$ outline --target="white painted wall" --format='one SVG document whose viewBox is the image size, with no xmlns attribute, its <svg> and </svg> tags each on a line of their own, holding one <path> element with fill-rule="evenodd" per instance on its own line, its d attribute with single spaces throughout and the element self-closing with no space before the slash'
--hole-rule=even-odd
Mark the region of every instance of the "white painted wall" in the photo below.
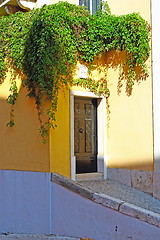
<svg viewBox="0 0 160 240">
<path fill-rule="evenodd" d="M 160 176 L 160 31 L 158 31 L 160 20 L 160 1 L 158 0 L 151 0 L 152 16 L 151 15 L 152 23 L 152 64 L 153 84 L 153 109 L 154 129 L 154 165 L 153 186 L 153 194 L 156 198 L 160 199 L 160 190 L 159 186 Z"/>
<path fill-rule="evenodd" d="M 154 127 L 154 162 L 155 172 L 160 172 L 160 31 L 158 31 L 159 27 L 160 19 L 160 1 L 158 0 L 153 0 L 151 1 L 152 11 L 152 59 L 153 87 L 153 107 Z"/>
<path fill-rule="evenodd" d="M 50 210 L 50 175 L 49 173 L 31 172 L 16 171 L 0 170 L 0 232 L 23 233 L 50 233 L 50 219 L 51 221 Z"/>
<path fill-rule="evenodd" d="M 37 4 L 36 4 L 38 8 L 39 8 L 46 4 L 47 5 L 51 4 L 50 3 L 50 0 L 44 0 L 46 1 L 42 0 L 37 0 Z"/>
<path fill-rule="evenodd" d="M 150 239 L 159 240 L 160 238 L 160 229 L 139 220 L 120 213 L 116 211 L 95 203 L 78 195 L 54 183 L 53 184 L 53 194 L 52 198 L 53 204 L 52 212 L 53 218 L 53 233 L 56 234 L 78 236 L 89 238 L 93 238 L 95 240 L 145 240 L 152 240 Z"/>
</svg>

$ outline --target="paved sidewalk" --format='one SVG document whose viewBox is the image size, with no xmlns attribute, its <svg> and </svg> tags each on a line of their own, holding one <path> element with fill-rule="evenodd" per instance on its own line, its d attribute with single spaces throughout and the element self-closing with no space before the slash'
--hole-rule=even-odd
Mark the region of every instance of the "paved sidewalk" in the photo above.
<svg viewBox="0 0 160 240">
<path fill-rule="evenodd" d="M 49 235 L 36 234 L 35 236 L 35 234 L 31 235 L 27 234 L 0 234 L 0 240 L 80 240 L 80 238 L 70 237 L 61 236 Z"/>
<path fill-rule="evenodd" d="M 132 204 L 136 206 L 150 211 L 156 213 L 160 214 L 160 200 L 157 199 L 148 194 L 136 189 L 132 188 L 128 186 L 117 182 L 112 180 L 106 179 L 108 180 L 99 180 L 83 181 L 79 181 L 78 184 L 80 184 L 82 186 L 86 187 L 92 191 L 96 193 L 103 194 L 107 194 L 107 195 L 118 199 L 128 203 Z"/>
</svg>

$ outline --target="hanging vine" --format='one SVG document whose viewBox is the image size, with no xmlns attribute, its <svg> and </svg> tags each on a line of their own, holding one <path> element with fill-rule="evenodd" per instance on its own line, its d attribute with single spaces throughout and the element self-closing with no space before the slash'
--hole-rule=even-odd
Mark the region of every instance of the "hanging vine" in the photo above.
<svg viewBox="0 0 160 240">
<path fill-rule="evenodd" d="M 55 121 L 55 114 L 57 107 L 58 93 L 61 85 L 81 85 L 98 94 L 105 94 L 108 98 L 109 94 L 109 90 L 107 86 L 107 81 L 103 79 L 96 81 L 91 78 L 83 79 L 74 79 L 74 72 L 78 61 L 83 61 L 91 70 L 95 57 L 99 54 L 114 50 L 119 51 L 125 51 L 126 55 L 126 61 L 120 64 L 119 87 L 125 79 L 128 96 L 131 93 L 134 83 L 138 79 L 146 77 L 147 73 L 146 61 L 150 52 L 149 39 L 150 41 L 150 26 L 140 15 L 136 13 L 120 16 L 115 16 L 110 13 L 110 9 L 106 11 L 99 10 L 95 15 L 91 15 L 84 7 L 78 6 L 64 2 L 60 2 L 54 5 L 44 6 L 40 9 L 36 9 L 26 13 L 19 12 L 9 16 L 0 18 L 0 84 L 2 84 L 7 72 L 9 68 L 12 69 L 11 85 L 10 89 L 11 93 L 6 101 L 12 105 L 11 112 L 11 120 L 7 125 L 14 126 L 13 111 L 13 107 L 17 98 L 18 94 L 15 78 L 18 74 L 22 78 L 22 82 L 28 91 L 28 96 L 34 98 L 37 107 L 40 124 L 40 132 L 45 143 L 48 132 L 48 127 L 54 127 Z M 50 106 L 47 110 L 48 116 L 48 120 L 44 123 L 42 119 L 43 110 L 43 103 L 44 99 L 50 102 Z M 137 76 L 135 68 L 141 68 L 141 74 Z"/>
</svg>

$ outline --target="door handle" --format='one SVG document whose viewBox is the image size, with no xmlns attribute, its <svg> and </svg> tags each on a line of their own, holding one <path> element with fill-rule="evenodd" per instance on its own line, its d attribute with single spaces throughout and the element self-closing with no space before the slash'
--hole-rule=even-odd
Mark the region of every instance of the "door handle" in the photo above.
<svg viewBox="0 0 160 240">
<path fill-rule="evenodd" d="M 82 128 L 80 128 L 79 131 L 80 133 L 84 133 L 84 129 Z"/>
</svg>

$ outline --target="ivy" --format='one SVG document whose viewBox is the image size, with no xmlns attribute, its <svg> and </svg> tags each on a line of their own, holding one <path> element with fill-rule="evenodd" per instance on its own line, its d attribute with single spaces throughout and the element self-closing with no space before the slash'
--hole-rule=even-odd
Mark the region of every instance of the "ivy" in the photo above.
<svg viewBox="0 0 160 240">
<path fill-rule="evenodd" d="M 107 5 L 101 8 L 95 15 L 91 15 L 84 7 L 78 6 L 64 2 L 59 3 L 47 6 L 24 13 L 19 12 L 9 16 L 0 18 L 0 84 L 2 84 L 8 70 L 12 68 L 12 72 L 10 94 L 7 101 L 11 106 L 11 119 L 7 126 L 14 126 L 14 110 L 13 108 L 18 95 L 15 78 L 17 75 L 21 77 L 23 85 L 28 89 L 28 97 L 34 98 L 37 107 L 40 124 L 40 132 L 44 143 L 48 132 L 48 127 L 55 127 L 55 113 L 57 109 L 58 94 L 59 90 L 62 85 L 79 85 L 88 88 L 93 92 L 97 94 L 104 94 L 107 98 L 110 95 L 106 78 L 102 78 L 96 81 L 89 77 L 86 79 L 74 79 L 74 75 L 77 63 L 79 61 L 86 65 L 90 72 L 94 66 L 95 57 L 108 51 L 125 52 L 126 56 L 125 61 L 121 61 L 116 67 L 120 69 L 119 82 L 119 92 L 124 79 L 126 83 L 126 92 L 130 96 L 135 81 L 139 81 L 147 76 L 147 68 L 145 62 L 149 56 L 150 50 L 149 42 L 150 38 L 150 25 L 137 13 L 120 16 L 116 16 L 111 14 L 109 6 Z M 44 112 L 43 105 L 44 101 L 47 101 L 51 104 L 47 110 L 48 120 L 44 122 L 42 117 Z M 137 75 L 136 68 L 140 69 Z"/>
</svg>

